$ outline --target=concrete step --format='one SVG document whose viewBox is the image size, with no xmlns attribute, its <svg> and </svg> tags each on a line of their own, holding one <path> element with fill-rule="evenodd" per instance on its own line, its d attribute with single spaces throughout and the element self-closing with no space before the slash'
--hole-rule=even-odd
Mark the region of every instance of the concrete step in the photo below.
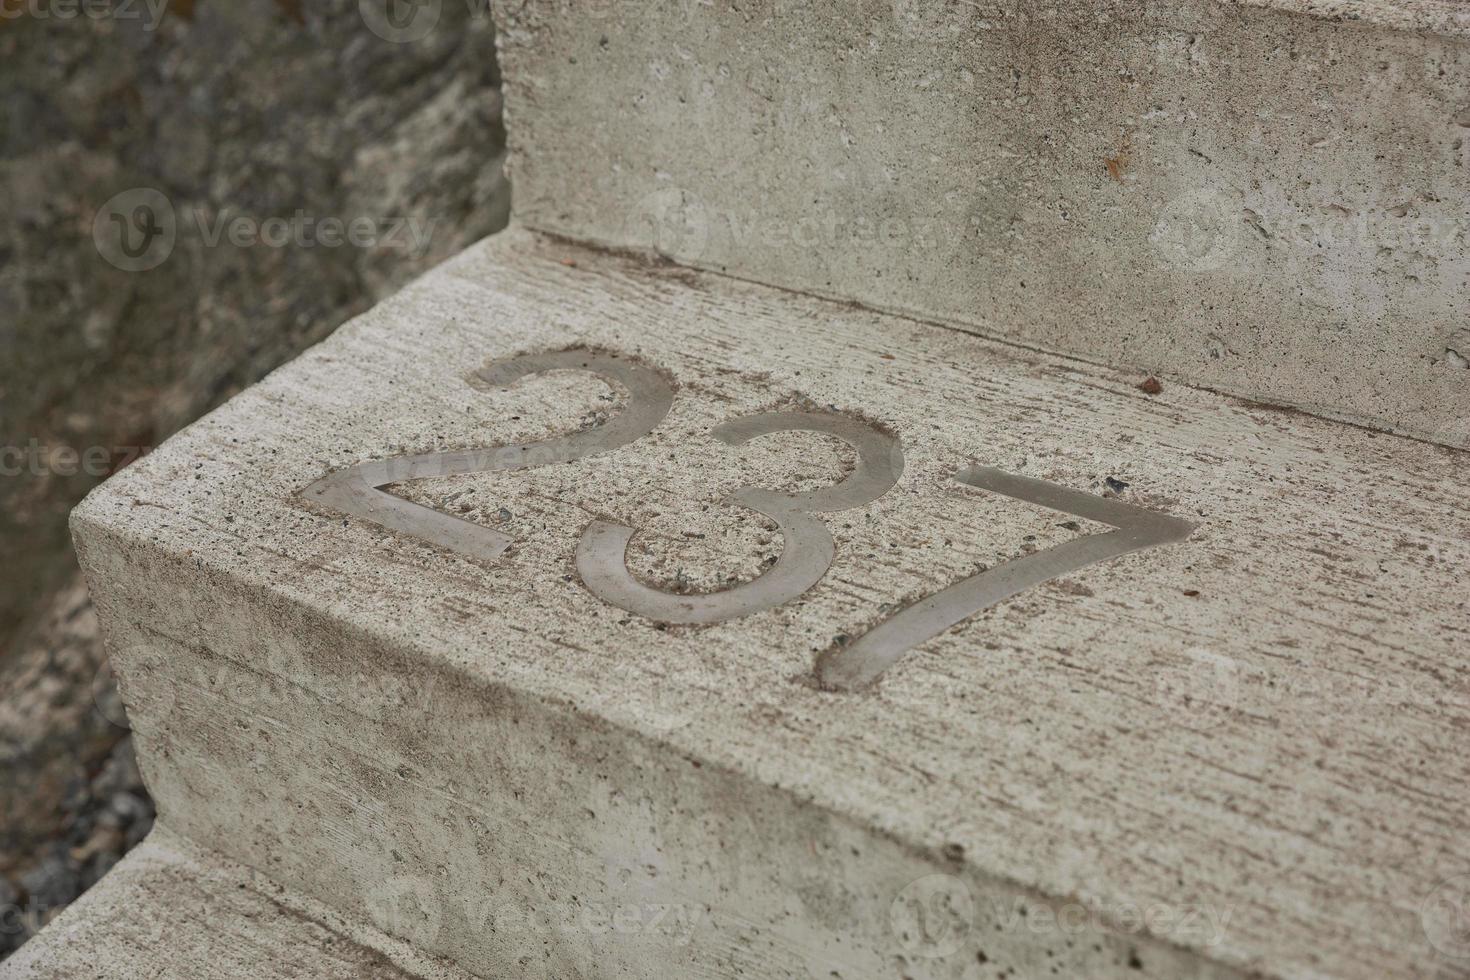
<svg viewBox="0 0 1470 980">
<path fill-rule="evenodd" d="M 0 966 L 0 980 L 234 980 L 246 977 L 269 980 L 469 980 L 467 975 L 367 926 L 347 921 L 330 909 L 288 893 L 254 872 L 160 828 L 125 858 L 106 878 Z"/>
<path fill-rule="evenodd" d="M 74 514 L 77 543 L 134 723 L 141 763 L 166 825 L 352 918 L 373 921 L 382 894 L 407 895 L 422 914 L 387 929 L 479 976 L 570 977 L 1305 977 L 1464 976 L 1467 954 L 1451 902 L 1470 867 L 1470 503 L 1466 453 L 984 341 L 964 333 L 689 269 L 650 264 L 514 229 L 470 249 L 110 480 Z"/>
<path fill-rule="evenodd" d="M 647 249 L 690 265 L 959 326 L 977 333 L 1463 447 L 1470 445 L 1470 7 L 1451 0 L 917 0 L 606 3 L 590 16 L 580 4 L 496 0 L 518 219 L 527 226 L 599 244 Z"/>
</svg>

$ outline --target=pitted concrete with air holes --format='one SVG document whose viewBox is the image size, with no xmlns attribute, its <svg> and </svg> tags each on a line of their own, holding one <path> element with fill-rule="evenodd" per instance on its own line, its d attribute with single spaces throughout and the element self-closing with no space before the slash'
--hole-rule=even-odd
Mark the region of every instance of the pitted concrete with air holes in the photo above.
<svg viewBox="0 0 1470 980">
<path fill-rule="evenodd" d="M 38 936 L 0 966 L 2 980 L 234 980 L 241 977 L 274 980 L 474 980 L 469 975 L 315 903 L 292 896 L 254 870 L 230 862 L 160 827 L 78 902 L 67 909 Z"/>
<path fill-rule="evenodd" d="M 495 0 L 517 217 L 525 226 L 595 244 L 649 249 L 688 265 L 957 326 L 971 332 L 1470 449 L 1470 372 L 1454 338 L 1470 307 L 1470 5 L 1452 0 L 860 0 L 850 2 L 653 0 L 599 6 Z"/>
<path fill-rule="evenodd" d="M 642 264 L 513 230 L 467 251 L 111 480 L 77 512 L 75 532 L 133 712 L 142 761 L 166 824 L 354 917 L 379 916 L 373 889 L 406 876 L 434 908 L 429 927 L 381 922 L 480 975 L 972 977 L 975 969 L 1088 977 L 1455 976 L 1460 966 L 1429 941 L 1420 914 L 1442 877 L 1470 868 L 1469 514 L 1466 454 L 1170 385 L 1151 397 L 1130 377 L 981 341 L 960 333 L 692 271 Z M 755 580 L 783 555 L 778 527 L 731 499 L 744 487 L 787 496 L 820 493 L 859 474 L 855 449 L 833 433 L 788 430 L 722 442 L 719 427 L 763 413 L 832 414 L 902 446 L 894 488 L 849 510 L 812 515 L 832 538 L 831 567 L 794 600 L 706 626 L 656 621 L 597 595 L 578 574 L 578 541 L 597 522 L 634 529 L 626 567 L 634 580 L 672 596 L 702 596 Z M 392 493 L 510 539 L 499 558 L 475 557 L 312 500 L 306 490 L 330 474 L 375 461 L 531 443 L 616 424 L 629 392 L 580 370 L 484 384 L 485 366 L 567 349 L 607 353 L 663 372 L 674 397 L 652 433 L 599 454 L 515 472 L 456 473 L 393 486 Z M 1112 528 L 1006 494 L 1027 479 L 1181 523 L 1169 542 L 1083 566 L 1029 588 L 917 645 L 866 688 L 824 691 L 815 667 L 912 603 L 963 580 Z M 487 908 L 682 909 L 636 932 L 487 927 Z M 916 888 L 971 912 L 944 937 L 910 930 Z M 1036 927 L 1041 909 L 1074 927 Z"/>
</svg>

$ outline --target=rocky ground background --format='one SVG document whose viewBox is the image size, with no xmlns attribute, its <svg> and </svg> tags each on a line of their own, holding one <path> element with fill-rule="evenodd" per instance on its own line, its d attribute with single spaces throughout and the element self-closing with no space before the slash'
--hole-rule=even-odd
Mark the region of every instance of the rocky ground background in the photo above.
<svg viewBox="0 0 1470 980">
<path fill-rule="evenodd" d="M 398 44 L 376 33 L 356 0 L 0 0 L 0 353 L 0 516 L 0 773 L 0 959 L 106 872 L 151 826 L 153 814 L 66 531 L 66 513 L 99 480 L 428 268 L 506 223 L 509 203 L 493 29 L 480 4 L 444 3 L 440 24 L 425 37 Z M 155 269 L 130 273 L 104 258 L 94 233 L 98 215 L 116 195 L 141 188 L 158 190 L 177 214 L 177 244 Z M 211 241 L 200 231 L 236 219 L 371 220 L 380 232 L 403 220 L 428 233 L 332 247 L 319 241 Z"/>
</svg>

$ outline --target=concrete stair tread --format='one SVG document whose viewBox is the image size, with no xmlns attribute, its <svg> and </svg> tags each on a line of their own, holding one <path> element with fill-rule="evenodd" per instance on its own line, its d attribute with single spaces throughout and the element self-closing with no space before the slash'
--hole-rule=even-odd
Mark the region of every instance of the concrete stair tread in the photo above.
<svg viewBox="0 0 1470 980">
<path fill-rule="evenodd" d="M 851 833 L 952 870 L 982 903 L 1027 895 L 1080 908 L 1129 940 L 1122 962 L 1027 935 L 969 939 L 986 957 L 1061 955 L 1086 975 L 1428 976 L 1439 962 L 1420 913 L 1443 877 L 1470 869 L 1466 571 L 1470 565 L 1465 453 L 1173 385 L 1151 396 L 1132 377 L 844 304 L 590 250 L 515 228 L 467 251 L 106 483 L 75 516 L 81 554 L 119 655 L 151 786 L 188 834 L 224 833 L 220 811 L 265 806 L 262 794 L 296 792 L 333 834 L 313 842 L 276 808 L 259 836 L 218 846 L 279 852 L 281 880 L 320 875 L 329 901 L 348 903 L 381 868 L 348 842 L 359 809 L 498 793 L 475 817 L 534 843 L 565 836 L 574 852 L 637 795 L 598 796 L 646 771 L 687 780 L 687 812 L 631 818 L 677 878 L 673 823 L 736 820 L 704 787 L 763 787 Z M 723 500 L 740 487 L 813 491 L 853 475 L 853 457 L 830 435 L 787 432 L 728 446 L 709 434 L 735 418 L 773 411 L 830 412 L 902 442 L 903 477 L 875 503 L 815 515 L 836 538 L 832 570 L 798 601 L 718 625 L 668 625 L 593 596 L 577 561 L 578 536 L 596 520 L 641 528 L 630 550 L 634 575 L 689 594 L 754 577 L 782 553 L 780 533 Z M 611 452 L 534 469 L 403 481 L 395 493 L 512 538 L 501 559 L 475 558 L 346 514 L 304 493 L 322 477 L 368 460 L 525 442 L 596 429 L 628 401 L 623 389 L 569 371 L 508 383 L 467 378 L 520 354 L 575 349 L 665 371 L 677 391 L 654 433 Z M 821 691 L 812 671 L 819 655 L 838 661 L 868 627 L 959 580 L 1108 528 L 954 478 L 974 464 L 1193 523 L 1189 538 L 1070 571 L 943 631 L 856 692 Z M 516 723 L 533 716 L 567 746 L 567 768 L 515 755 Z M 241 787 L 252 744 L 301 766 L 299 790 L 281 770 Z M 854 977 L 891 969 L 891 959 L 820 944 Z M 214 670 L 269 679 L 269 700 L 216 686 Z M 149 680 L 193 657 L 209 667 L 174 690 Z M 821 842 L 812 859 L 860 878 L 866 857 L 829 853 Z M 378 842 L 396 855 L 460 845 L 425 837 Z M 1175 920 L 1128 929 L 1129 910 L 1174 909 Z M 523 803 L 542 790 L 568 801 L 561 817 Z M 439 935 L 433 945 L 477 971 L 483 963 Z M 231 725 L 265 732 L 235 743 Z"/>
<path fill-rule="evenodd" d="M 366 927 L 350 925 L 329 910 L 287 894 L 258 874 L 160 829 L 128 855 L 108 876 L 0 967 L 0 976 L 7 980 L 205 980 L 246 977 L 269 980 L 467 980 L 466 975 L 443 963 L 435 962 Z"/>
</svg>

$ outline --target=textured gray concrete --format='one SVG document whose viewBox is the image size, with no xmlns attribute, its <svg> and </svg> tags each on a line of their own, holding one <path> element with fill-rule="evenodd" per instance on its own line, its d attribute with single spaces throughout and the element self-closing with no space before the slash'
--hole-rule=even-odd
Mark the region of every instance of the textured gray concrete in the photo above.
<svg viewBox="0 0 1470 980">
<path fill-rule="evenodd" d="M 460 971 L 367 928 L 346 921 L 325 907 L 290 895 L 260 875 L 160 829 L 126 858 L 99 886 L 66 911 L 45 933 L 0 966 L 0 980 L 270 980 L 470 980 Z"/>
<path fill-rule="evenodd" d="M 713 275 L 585 250 L 516 229 L 468 250 L 109 481 L 77 510 L 73 524 L 163 823 L 301 893 L 486 976 L 565 977 L 763 976 L 1462 977 L 1469 954 L 1442 902 L 1470 868 L 1470 677 L 1465 664 L 1470 528 L 1464 453 L 1168 384 L 1162 386 L 952 331 Z M 833 541 L 831 569 L 793 602 L 709 626 L 660 623 L 601 600 L 578 575 L 578 537 L 598 522 L 637 529 L 627 560 L 638 581 L 696 601 L 781 568 L 783 539 L 752 507 L 796 525 L 798 502 L 883 489 L 838 433 L 714 438 L 744 415 L 829 412 L 902 447 L 897 486 L 867 504 L 812 517 Z M 1028 566 L 1108 527 L 954 479 L 976 463 L 1092 500 L 1082 516 L 1121 503 L 1192 524 L 1186 539 L 1064 572 L 922 643 L 869 687 L 849 694 L 822 690 L 814 669 L 906 605 L 974 575 Z M 571 435 L 560 447 L 601 445 L 628 407 L 625 388 L 567 370 L 507 383 L 515 355 L 573 349 L 644 365 L 675 393 L 650 436 L 568 463 L 554 443 L 526 453 L 532 470 L 464 473 L 462 454 Z M 305 493 L 330 473 L 367 463 L 401 480 L 393 494 L 511 539 L 493 561 L 386 527 Z M 455 453 L 456 466 L 434 474 L 433 453 Z"/>
<path fill-rule="evenodd" d="M 1460 335 L 1470 306 L 1470 15 L 1461 3 L 1376 0 L 1233 2 L 1210 0 L 986 0 L 874 0 L 837 4 L 782 0 L 711 4 L 683 0 L 597 5 L 592 16 L 573 3 L 497 3 L 518 219 L 529 226 L 597 243 L 653 249 L 682 263 L 950 323 L 987 335 L 1464 447 L 1470 444 L 1470 340 Z"/>
<path fill-rule="evenodd" d="M 1220 0 L 1220 2 L 1245 7 L 1259 7 L 1313 16 L 1333 21 L 1355 22 L 1405 31 L 1427 32 L 1450 37 L 1470 37 L 1470 10 L 1460 0 Z"/>
</svg>

